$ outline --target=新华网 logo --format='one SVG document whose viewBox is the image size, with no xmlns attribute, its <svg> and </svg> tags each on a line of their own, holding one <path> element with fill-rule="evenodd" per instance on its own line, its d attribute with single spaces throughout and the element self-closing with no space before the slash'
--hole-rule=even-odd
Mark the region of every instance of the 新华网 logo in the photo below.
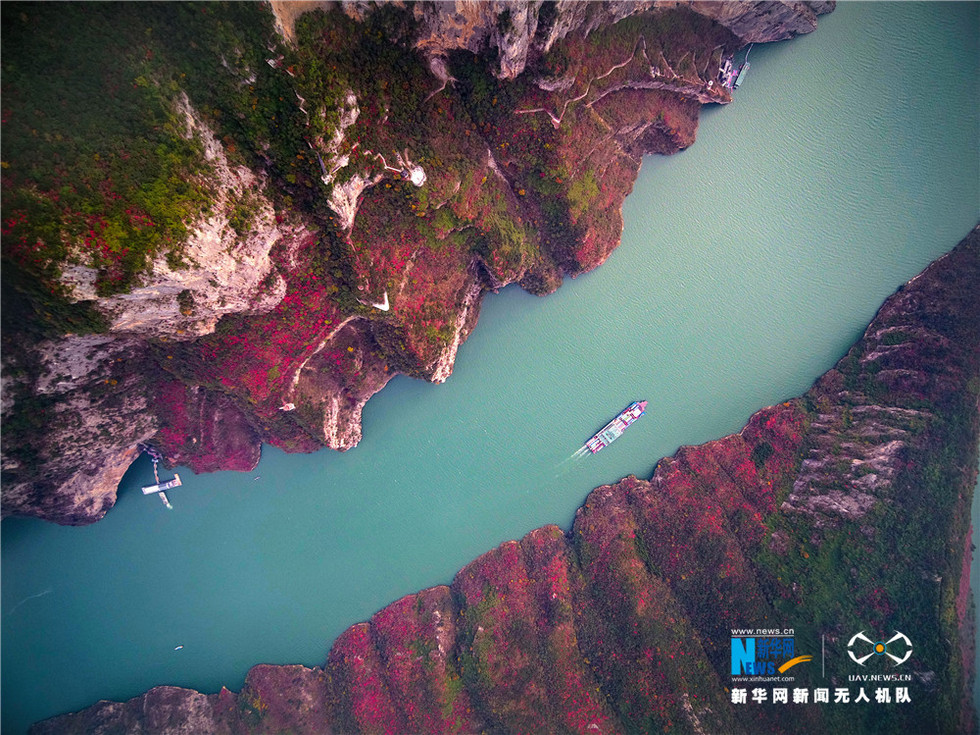
<svg viewBox="0 0 980 735">
<path fill-rule="evenodd" d="M 874 656 L 886 656 L 894 662 L 893 666 L 899 666 L 906 662 L 912 654 L 912 642 L 905 634 L 898 631 L 888 640 L 880 640 L 874 641 L 865 635 L 865 631 L 863 630 L 853 636 L 848 643 L 847 650 L 849 657 L 857 664 L 864 666 L 866 661 Z"/>
<path fill-rule="evenodd" d="M 771 676 L 782 674 L 795 665 L 813 660 L 811 655 L 796 655 L 794 634 L 790 633 L 747 636 L 733 635 L 731 639 L 731 676 Z"/>
</svg>

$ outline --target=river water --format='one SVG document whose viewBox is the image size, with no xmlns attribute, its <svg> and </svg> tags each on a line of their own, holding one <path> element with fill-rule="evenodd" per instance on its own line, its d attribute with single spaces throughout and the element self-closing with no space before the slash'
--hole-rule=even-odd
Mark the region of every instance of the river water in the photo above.
<svg viewBox="0 0 980 735">
<path fill-rule="evenodd" d="M 567 528 L 589 490 L 631 473 L 647 477 L 660 457 L 739 429 L 756 409 L 801 394 L 845 352 L 890 292 L 960 240 L 978 220 L 978 38 L 978 4 L 844 3 L 810 36 L 752 50 L 752 70 L 734 105 L 705 111 L 696 145 L 674 157 L 648 159 L 626 207 L 623 244 L 602 267 L 540 300 L 511 287 L 486 300 L 478 329 L 461 350 L 454 375 L 441 387 L 398 378 L 364 408 L 364 442 L 351 452 L 290 456 L 267 447 L 255 472 L 196 476 L 181 468 L 185 486 L 171 492 L 172 512 L 138 490 L 151 476 L 148 461 L 137 462 L 121 484 L 119 503 L 102 522 L 87 528 L 64 528 L 24 518 L 2 523 L 2 731 L 22 733 L 30 722 L 106 698 L 123 700 L 161 683 L 212 691 L 240 687 L 248 667 L 259 662 L 322 664 L 333 639 L 346 627 L 405 594 L 450 580 L 459 567 L 498 544 L 551 521 Z M 595 457 L 569 458 L 588 436 L 635 398 L 650 401 L 647 414 L 619 442 Z"/>
</svg>

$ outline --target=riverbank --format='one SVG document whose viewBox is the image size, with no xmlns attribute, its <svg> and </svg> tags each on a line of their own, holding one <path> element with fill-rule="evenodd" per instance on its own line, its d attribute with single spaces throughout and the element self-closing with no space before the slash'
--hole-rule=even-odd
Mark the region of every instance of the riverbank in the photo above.
<svg viewBox="0 0 980 735">
<path fill-rule="evenodd" d="M 977 628 L 976 605 L 974 590 L 975 580 L 971 580 L 971 568 L 975 549 L 972 523 L 965 538 L 959 590 L 956 605 L 958 638 L 964 676 L 959 731 L 964 733 L 975 732 L 977 725 L 977 706 L 974 700 L 974 690 L 976 679 Z"/>
</svg>

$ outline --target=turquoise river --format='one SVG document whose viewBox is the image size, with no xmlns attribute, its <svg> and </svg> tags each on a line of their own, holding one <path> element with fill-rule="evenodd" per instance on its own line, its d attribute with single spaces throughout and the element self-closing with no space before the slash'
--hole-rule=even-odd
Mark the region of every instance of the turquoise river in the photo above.
<svg viewBox="0 0 980 735">
<path fill-rule="evenodd" d="M 842 3 L 814 34 L 787 43 L 754 47 L 749 78 L 732 105 L 705 111 L 695 146 L 671 158 L 648 158 L 626 207 L 623 243 L 605 265 L 541 299 L 512 288 L 486 298 L 479 326 L 460 351 L 454 375 L 442 386 L 398 378 L 365 406 L 363 443 L 346 454 L 287 455 L 267 447 L 255 472 L 196 476 L 181 468 L 186 485 L 171 492 L 172 512 L 138 490 L 152 475 L 147 461 L 138 462 L 123 480 L 118 504 L 99 524 L 66 529 L 27 518 L 2 523 L 2 732 L 23 733 L 31 722 L 107 698 L 123 700 L 161 683 L 212 691 L 239 688 L 250 665 L 263 662 L 321 665 L 336 635 L 402 595 L 451 580 L 456 570 L 493 546 L 551 521 L 567 528 L 589 490 L 627 475 L 648 476 L 661 455 L 738 430 L 754 410 L 803 393 L 858 337 L 885 297 L 965 236 L 980 216 L 978 132 L 980 5 L 973 3 Z M 604 422 L 635 398 L 649 400 L 648 414 L 615 445 L 596 456 L 572 461 L 569 456 Z"/>
</svg>

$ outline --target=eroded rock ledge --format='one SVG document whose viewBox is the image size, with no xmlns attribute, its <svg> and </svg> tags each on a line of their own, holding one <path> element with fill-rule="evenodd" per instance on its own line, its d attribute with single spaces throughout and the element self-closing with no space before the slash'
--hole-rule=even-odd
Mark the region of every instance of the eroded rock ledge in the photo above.
<svg viewBox="0 0 980 735">
<path fill-rule="evenodd" d="M 251 669 L 243 691 L 209 695 L 163 686 L 123 704 L 108 702 L 34 726 L 32 735 L 102 731 L 250 733 L 287 731 L 300 733 L 657 732 L 967 732 L 973 712 L 958 650 L 955 599 L 963 584 L 961 561 L 977 467 L 980 409 L 980 229 L 887 300 L 861 339 L 805 396 L 758 412 L 740 433 L 662 459 L 649 481 L 632 477 L 592 491 L 568 533 L 549 525 L 487 553 L 460 571 L 452 584 L 407 596 L 339 636 L 322 668 L 262 665 Z M 914 654 L 908 663 L 916 708 L 733 707 L 727 691 L 730 628 L 794 626 L 798 651 L 844 645 L 856 621 L 877 630 L 916 630 Z"/>
</svg>

